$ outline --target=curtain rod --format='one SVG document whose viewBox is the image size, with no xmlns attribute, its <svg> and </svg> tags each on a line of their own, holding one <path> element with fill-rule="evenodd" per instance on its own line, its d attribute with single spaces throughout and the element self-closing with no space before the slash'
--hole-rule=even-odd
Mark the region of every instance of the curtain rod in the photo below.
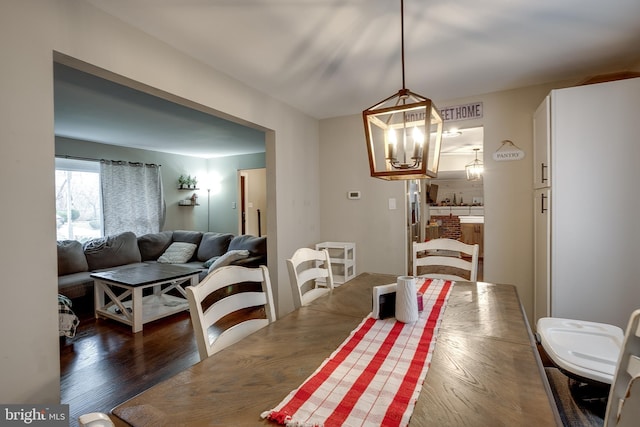
<svg viewBox="0 0 640 427">
<path fill-rule="evenodd" d="M 144 165 L 161 167 L 161 164 L 154 164 L 152 163 L 148 164 L 140 162 L 134 162 L 119 160 L 111 160 L 99 159 L 84 157 L 65 155 L 57 155 L 54 157 L 75 160 L 89 161 L 98 162 L 105 162 L 107 161 L 119 163 L 128 163 L 132 165 L 136 165 L 140 166 Z"/>
<path fill-rule="evenodd" d="M 99 159 L 84 157 L 82 157 L 66 155 L 57 155 L 54 157 L 58 158 L 62 158 L 76 160 L 91 161 L 98 162 L 101 160 Z"/>
</svg>

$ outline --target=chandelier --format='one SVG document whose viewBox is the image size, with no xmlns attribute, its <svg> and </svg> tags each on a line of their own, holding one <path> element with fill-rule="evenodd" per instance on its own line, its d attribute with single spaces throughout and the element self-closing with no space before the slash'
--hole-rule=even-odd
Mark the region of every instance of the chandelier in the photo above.
<svg viewBox="0 0 640 427">
<path fill-rule="evenodd" d="M 465 166 L 467 180 L 474 181 L 481 180 L 483 175 L 484 170 L 483 163 L 478 158 L 478 154 L 479 148 L 474 148 L 475 154 L 475 160 Z"/>
<path fill-rule="evenodd" d="M 412 92 L 405 87 L 404 40 L 404 0 L 401 1 L 402 88 L 398 92 L 362 112 L 363 117 L 371 176 L 387 180 L 405 180 L 437 177 L 438 164 L 439 162 L 443 120 L 437 108 L 430 99 Z"/>
</svg>

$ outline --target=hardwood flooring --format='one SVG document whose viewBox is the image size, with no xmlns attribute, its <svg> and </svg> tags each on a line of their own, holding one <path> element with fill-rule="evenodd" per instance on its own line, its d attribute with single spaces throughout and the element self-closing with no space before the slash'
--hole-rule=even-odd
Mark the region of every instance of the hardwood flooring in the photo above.
<svg viewBox="0 0 640 427">
<path fill-rule="evenodd" d="M 199 361 L 199 356 L 188 311 L 144 325 L 143 332 L 133 334 L 130 327 L 111 320 L 94 318 L 91 312 L 76 312 L 81 321 L 74 339 L 61 340 L 60 347 L 61 379 L 61 402 L 70 405 L 70 427 L 76 427 L 79 415 L 95 411 L 109 413 L 112 408 L 159 382 L 174 375 Z"/>
</svg>

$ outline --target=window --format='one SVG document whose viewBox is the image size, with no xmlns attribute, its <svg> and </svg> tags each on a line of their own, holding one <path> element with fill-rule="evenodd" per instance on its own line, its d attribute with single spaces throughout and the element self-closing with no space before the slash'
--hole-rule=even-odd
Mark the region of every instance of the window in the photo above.
<svg viewBox="0 0 640 427">
<path fill-rule="evenodd" d="M 56 158 L 56 172 L 55 177 L 57 240 L 76 240 L 84 242 L 90 239 L 103 236 L 103 220 L 100 190 L 100 162 L 69 159 Z"/>
</svg>

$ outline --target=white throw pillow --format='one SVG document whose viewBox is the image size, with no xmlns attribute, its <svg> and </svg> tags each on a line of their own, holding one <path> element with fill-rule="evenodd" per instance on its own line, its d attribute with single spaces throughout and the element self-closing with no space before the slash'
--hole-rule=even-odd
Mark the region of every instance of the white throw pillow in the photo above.
<svg viewBox="0 0 640 427">
<path fill-rule="evenodd" d="M 195 252 L 197 245 L 192 243 L 180 242 L 173 242 L 158 259 L 158 263 L 185 263 L 189 261 L 192 257 Z"/>
<path fill-rule="evenodd" d="M 228 265 L 237 260 L 243 259 L 248 257 L 250 252 L 247 250 L 232 250 L 228 251 L 213 262 L 209 268 L 208 273 L 210 273 L 217 268 Z"/>
</svg>

